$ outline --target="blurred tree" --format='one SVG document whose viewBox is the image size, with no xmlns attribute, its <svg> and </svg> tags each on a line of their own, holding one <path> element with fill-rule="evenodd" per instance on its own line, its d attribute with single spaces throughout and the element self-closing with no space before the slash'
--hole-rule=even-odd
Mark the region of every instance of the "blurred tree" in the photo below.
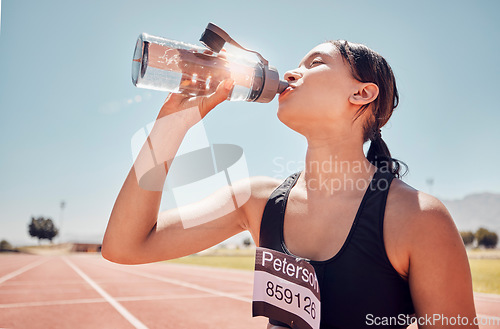
<svg viewBox="0 0 500 329">
<path fill-rule="evenodd" d="M 28 226 L 30 236 L 33 237 L 39 238 L 39 233 L 41 229 L 40 226 L 40 221 L 36 220 L 33 216 L 31 219 L 31 223 Z"/>
<path fill-rule="evenodd" d="M 7 241 L 5 240 L 1 240 L 0 245 L 0 251 L 10 251 L 14 250 L 14 249 L 11 244 Z"/>
<path fill-rule="evenodd" d="M 495 248 L 498 242 L 498 235 L 494 232 L 489 231 L 485 228 L 480 228 L 476 231 L 475 235 L 476 241 L 477 239 L 478 246 L 483 246 L 486 248 Z"/>
<path fill-rule="evenodd" d="M 471 245 L 474 241 L 474 239 L 475 237 L 473 232 L 469 231 L 461 231 L 460 234 L 464 243 L 465 246 Z"/>
<path fill-rule="evenodd" d="M 37 237 L 39 240 L 39 244 L 42 239 L 48 239 L 52 244 L 52 239 L 58 234 L 58 230 L 53 223 L 52 219 L 48 218 L 40 217 L 36 218 L 32 217 L 31 219 L 31 223 L 28 225 L 29 233 L 32 237 Z"/>
</svg>

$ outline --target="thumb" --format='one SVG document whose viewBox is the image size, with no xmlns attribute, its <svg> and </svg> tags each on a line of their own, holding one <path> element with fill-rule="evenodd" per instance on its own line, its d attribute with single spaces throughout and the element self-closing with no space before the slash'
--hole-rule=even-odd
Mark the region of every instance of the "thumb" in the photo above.
<svg viewBox="0 0 500 329">
<path fill-rule="evenodd" d="M 202 116 L 203 117 L 215 107 L 219 104 L 228 99 L 230 93 L 233 87 L 234 80 L 230 79 L 226 79 L 221 81 L 217 87 L 215 92 L 212 94 L 202 98 L 199 104 L 199 109 Z"/>
</svg>

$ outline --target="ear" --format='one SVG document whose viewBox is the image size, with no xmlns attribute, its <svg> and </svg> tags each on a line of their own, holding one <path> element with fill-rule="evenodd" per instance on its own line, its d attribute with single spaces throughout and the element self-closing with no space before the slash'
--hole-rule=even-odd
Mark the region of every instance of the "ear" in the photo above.
<svg viewBox="0 0 500 329">
<path fill-rule="evenodd" d="M 377 85 L 373 83 L 362 83 L 358 86 L 358 90 L 353 93 L 349 98 L 350 103 L 354 105 L 362 105 L 369 104 L 377 98 L 379 93 L 379 89 Z"/>
</svg>

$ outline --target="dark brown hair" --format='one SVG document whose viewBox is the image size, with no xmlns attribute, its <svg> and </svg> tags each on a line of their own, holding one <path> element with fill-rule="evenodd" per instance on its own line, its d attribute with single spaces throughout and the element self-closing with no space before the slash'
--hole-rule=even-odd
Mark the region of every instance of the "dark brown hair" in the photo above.
<svg viewBox="0 0 500 329">
<path fill-rule="evenodd" d="M 363 142 L 371 140 L 371 144 L 367 153 L 367 159 L 374 165 L 381 169 L 389 171 L 396 175 L 399 178 L 403 176 L 408 172 L 408 168 L 406 164 L 398 159 L 392 158 L 391 154 L 386 144 L 382 139 L 380 132 L 380 128 L 386 124 L 399 103 L 399 96 L 394 75 L 391 68 L 387 62 L 380 54 L 361 44 L 351 43 L 344 40 L 329 41 L 337 48 L 343 58 L 350 66 L 353 77 L 360 82 L 370 82 L 376 84 L 379 89 L 378 97 L 373 101 L 360 107 L 357 112 L 354 120 L 357 120 L 363 113 L 369 109 L 371 104 L 372 114 L 364 125 Z M 405 166 L 405 172 L 401 173 L 401 166 Z"/>
</svg>

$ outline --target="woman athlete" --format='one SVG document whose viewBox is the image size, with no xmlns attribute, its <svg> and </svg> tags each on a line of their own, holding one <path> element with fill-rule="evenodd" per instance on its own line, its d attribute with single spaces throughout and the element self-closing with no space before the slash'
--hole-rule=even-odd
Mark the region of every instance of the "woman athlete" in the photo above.
<svg viewBox="0 0 500 329">
<path fill-rule="evenodd" d="M 399 162 L 392 158 L 380 132 L 391 116 L 398 103 L 398 93 L 391 68 L 380 55 L 365 46 L 344 41 L 333 41 L 318 45 L 308 53 L 297 68 L 284 74 L 290 86 L 279 97 L 278 118 L 287 126 L 306 137 L 308 143 L 304 170 L 289 177 L 284 183 L 269 177 L 252 177 L 222 189 L 189 208 L 189 219 L 204 223 L 184 229 L 178 210 L 172 209 L 159 213 L 161 192 L 168 168 L 186 132 L 217 105 L 227 99 L 233 83 L 230 79 L 222 82 L 210 96 L 191 97 L 179 94 L 170 94 L 161 109 L 156 122 L 126 179 L 114 206 L 103 241 L 102 255 L 110 261 L 126 264 L 137 264 L 173 259 L 201 251 L 247 229 L 258 246 L 272 248 L 310 260 L 317 272 L 322 297 L 321 328 L 405 328 L 408 323 L 388 323 L 390 317 L 414 314 L 421 328 L 457 327 L 444 322 L 445 318 L 459 320 L 460 328 L 479 328 L 474 324 L 475 314 L 470 270 L 463 242 L 448 211 L 438 199 L 413 188 L 402 181 Z M 148 177 L 149 184 L 156 185 L 156 192 L 140 188 L 151 150 L 163 165 L 154 177 Z M 216 210 L 233 205 L 233 198 L 246 193 L 248 184 L 251 188 L 249 200 L 241 206 L 213 219 Z M 271 319 L 268 328 L 287 328 L 286 324 Z M 363 144 L 369 140 L 371 144 L 366 157 L 363 151 Z M 188 114 L 194 109 L 197 115 Z"/>
</svg>

